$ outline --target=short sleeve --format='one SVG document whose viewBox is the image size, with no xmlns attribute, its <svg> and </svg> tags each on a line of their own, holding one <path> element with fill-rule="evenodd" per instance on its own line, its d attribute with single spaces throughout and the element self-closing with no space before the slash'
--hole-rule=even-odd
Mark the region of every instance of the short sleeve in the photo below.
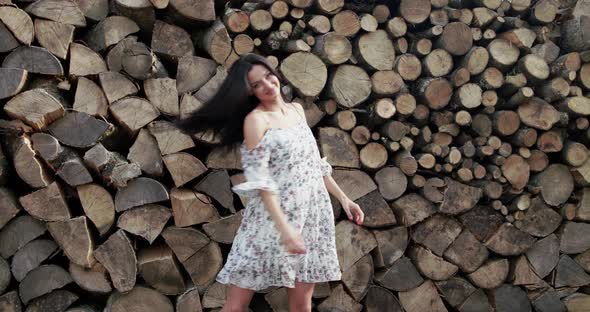
<svg viewBox="0 0 590 312">
<path fill-rule="evenodd" d="M 265 190 L 278 193 L 278 186 L 271 176 L 269 165 L 270 157 L 270 148 L 268 145 L 260 144 L 252 150 L 247 150 L 243 145 L 240 149 L 241 155 L 241 161 L 246 182 L 235 185 L 232 189 L 235 193 L 248 197 L 253 197 L 259 194 L 258 190 Z"/>
<path fill-rule="evenodd" d="M 332 174 L 332 166 L 327 162 L 326 157 L 324 157 L 319 159 L 320 165 L 320 169 L 322 176 L 327 176 Z"/>
</svg>

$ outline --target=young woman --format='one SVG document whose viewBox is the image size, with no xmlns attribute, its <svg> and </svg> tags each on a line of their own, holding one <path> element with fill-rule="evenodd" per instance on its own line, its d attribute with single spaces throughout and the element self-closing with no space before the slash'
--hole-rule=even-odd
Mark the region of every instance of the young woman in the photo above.
<svg viewBox="0 0 590 312">
<path fill-rule="evenodd" d="M 339 280 L 341 275 L 336 249 L 334 217 L 328 192 L 338 198 L 349 219 L 359 225 L 363 223 L 364 215 L 360 207 L 348 198 L 331 177 L 332 167 L 321 157 L 314 137 L 306 122 L 303 108 L 298 103 L 286 103 L 280 93 L 280 77 L 264 57 L 254 54 L 247 54 L 234 63 L 216 95 L 198 111 L 182 122 L 181 127 L 190 132 L 199 132 L 209 129 L 219 135 L 222 145 L 240 144 L 241 159 L 246 181 L 233 187 L 233 191 L 248 198 L 242 222 L 237 232 L 225 266 L 218 274 L 216 280 L 221 283 L 228 284 L 227 299 L 222 311 L 246 311 L 254 292 L 272 286 L 287 286 L 289 311 L 311 311 L 311 301 L 314 283 Z"/>
</svg>

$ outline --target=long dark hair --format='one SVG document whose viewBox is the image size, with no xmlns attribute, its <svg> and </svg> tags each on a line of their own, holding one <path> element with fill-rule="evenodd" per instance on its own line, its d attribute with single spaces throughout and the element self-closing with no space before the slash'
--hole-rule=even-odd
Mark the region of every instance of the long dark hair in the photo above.
<svg viewBox="0 0 590 312">
<path fill-rule="evenodd" d="M 219 137 L 219 143 L 229 148 L 230 147 L 243 141 L 243 122 L 247 114 L 251 112 L 259 103 L 258 98 L 250 92 L 251 88 L 247 76 L 251 68 L 256 64 L 263 65 L 283 83 L 283 80 L 279 73 L 275 70 L 265 57 L 253 53 L 249 53 L 240 57 L 231 67 L 226 78 L 214 96 L 199 109 L 190 114 L 187 118 L 176 121 L 176 125 L 182 130 L 190 134 L 208 131 Z"/>
</svg>

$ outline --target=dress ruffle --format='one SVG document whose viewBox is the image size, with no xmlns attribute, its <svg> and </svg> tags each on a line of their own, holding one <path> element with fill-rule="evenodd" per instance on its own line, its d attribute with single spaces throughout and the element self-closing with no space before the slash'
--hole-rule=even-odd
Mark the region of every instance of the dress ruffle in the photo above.
<svg viewBox="0 0 590 312">
<path fill-rule="evenodd" d="M 327 162 L 326 157 L 322 157 L 324 158 L 320 158 L 320 169 L 322 176 L 327 176 L 332 174 L 332 166 Z"/>
<path fill-rule="evenodd" d="M 259 190 L 265 190 L 270 191 L 274 193 L 278 193 L 278 186 L 276 182 L 269 178 L 263 178 L 253 181 L 249 181 L 233 186 L 232 189 L 236 194 L 250 198 L 256 196 Z"/>
</svg>

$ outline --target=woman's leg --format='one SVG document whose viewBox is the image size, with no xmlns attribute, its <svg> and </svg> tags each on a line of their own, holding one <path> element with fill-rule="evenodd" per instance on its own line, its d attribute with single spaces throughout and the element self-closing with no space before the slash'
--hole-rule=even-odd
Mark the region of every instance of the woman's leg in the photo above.
<svg viewBox="0 0 590 312">
<path fill-rule="evenodd" d="M 289 308 L 289 312 L 311 312 L 312 308 L 311 301 L 315 284 L 313 283 L 307 283 L 295 281 L 295 288 L 287 288 Z"/>
<path fill-rule="evenodd" d="M 222 308 L 221 312 L 247 312 L 249 304 L 254 294 L 253 290 L 238 287 L 230 284 L 227 288 L 226 301 Z"/>
</svg>

